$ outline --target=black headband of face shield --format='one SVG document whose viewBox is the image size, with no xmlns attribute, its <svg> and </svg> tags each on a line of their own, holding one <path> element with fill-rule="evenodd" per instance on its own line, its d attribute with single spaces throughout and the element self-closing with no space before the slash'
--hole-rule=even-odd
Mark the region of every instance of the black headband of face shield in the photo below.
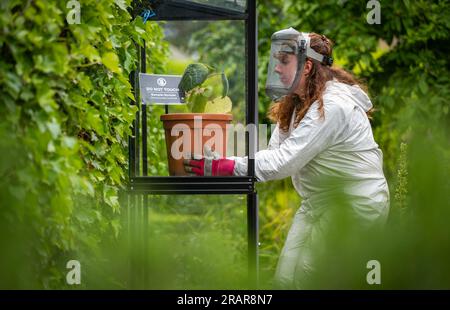
<svg viewBox="0 0 450 310">
<path fill-rule="evenodd" d="M 326 66 L 330 66 L 331 67 L 333 63 L 333 58 L 330 56 L 325 55 L 320 53 L 316 51 L 310 46 L 309 45 L 309 49 L 318 56 L 322 56 L 322 61 L 319 61 L 322 64 Z M 307 53 L 306 48 L 306 44 L 305 40 L 301 40 L 301 44 L 300 42 L 301 47 L 300 47 L 301 52 L 306 53 Z M 318 59 L 308 56 L 307 57 L 312 60 L 317 60 Z M 302 48 L 303 45 L 304 48 Z"/>
<path fill-rule="evenodd" d="M 329 56 L 323 55 L 323 59 L 322 64 L 327 65 L 325 66 L 329 66 L 331 67 L 333 63 L 333 58 Z"/>
<path fill-rule="evenodd" d="M 331 67 L 333 63 L 333 58 L 328 56 L 323 55 L 323 59 L 320 63 L 326 66 L 327 66 Z M 313 60 L 315 60 L 309 57 L 306 58 Z"/>
<path fill-rule="evenodd" d="M 294 46 L 290 44 L 283 44 L 282 48 L 272 56 L 276 57 L 275 58 L 279 59 L 281 58 L 283 54 L 288 54 L 292 55 L 297 54 L 299 62 L 301 59 L 300 54 L 305 53 L 306 53 L 306 46 L 305 48 L 306 42 L 303 40 L 301 40 L 300 45 L 298 49 Z M 323 57 L 321 62 L 320 63 L 326 66 L 330 66 L 331 67 L 333 63 L 333 58 L 330 56 L 324 55 L 317 52 L 316 53 Z M 314 60 L 315 59 L 307 56 L 308 59 Z"/>
</svg>

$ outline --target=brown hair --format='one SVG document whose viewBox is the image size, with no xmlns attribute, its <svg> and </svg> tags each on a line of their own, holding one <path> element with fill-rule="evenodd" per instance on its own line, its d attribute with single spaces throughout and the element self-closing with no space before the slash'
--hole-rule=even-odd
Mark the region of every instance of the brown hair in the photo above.
<svg viewBox="0 0 450 310">
<path fill-rule="evenodd" d="M 322 118 L 324 117 L 323 98 L 323 94 L 326 82 L 331 80 L 336 79 L 340 82 L 352 85 L 359 85 L 363 90 L 367 92 L 366 86 L 359 80 L 350 73 L 340 68 L 327 66 L 313 59 L 308 58 L 312 63 L 312 67 L 310 72 L 305 81 L 305 86 L 306 92 L 300 97 L 296 94 L 291 94 L 284 97 L 279 101 L 274 103 L 269 110 L 268 117 L 273 122 L 279 122 L 279 128 L 286 132 L 289 130 L 291 117 L 295 107 L 298 103 L 299 107 L 297 110 L 294 123 L 294 128 L 298 125 L 312 104 L 317 100 L 319 104 L 319 113 Z M 323 35 L 314 33 L 310 33 L 310 47 L 320 54 L 331 57 L 333 43 Z M 370 116 L 371 110 L 366 113 Z"/>
</svg>

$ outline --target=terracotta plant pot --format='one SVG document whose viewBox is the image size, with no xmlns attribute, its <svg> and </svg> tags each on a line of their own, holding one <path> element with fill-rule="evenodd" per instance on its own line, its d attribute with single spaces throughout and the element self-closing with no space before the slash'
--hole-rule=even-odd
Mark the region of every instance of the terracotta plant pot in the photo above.
<svg viewBox="0 0 450 310">
<path fill-rule="evenodd" d="M 182 176 L 186 175 L 183 163 L 183 158 L 188 158 L 190 154 L 203 155 L 204 144 L 208 143 L 212 150 L 219 153 L 221 157 L 226 157 L 227 133 L 226 127 L 232 120 L 232 114 L 214 114 L 192 113 L 176 113 L 161 115 L 161 119 L 165 132 L 166 147 L 169 167 L 169 172 L 171 176 Z"/>
</svg>

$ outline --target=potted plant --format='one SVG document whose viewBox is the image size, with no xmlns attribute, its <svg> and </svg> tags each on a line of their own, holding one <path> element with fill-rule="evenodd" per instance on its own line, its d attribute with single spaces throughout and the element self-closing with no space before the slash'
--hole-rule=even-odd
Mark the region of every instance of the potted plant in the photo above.
<svg viewBox="0 0 450 310">
<path fill-rule="evenodd" d="M 231 113 L 232 103 L 230 99 L 227 95 L 228 91 L 228 81 L 224 72 L 218 72 L 214 68 L 204 64 L 199 63 L 189 64 L 184 72 L 179 84 L 179 90 L 184 97 L 187 105 L 188 113 L 174 113 L 161 115 L 161 119 L 165 132 L 166 148 L 167 152 L 170 175 L 187 175 L 184 170 L 183 159 L 190 158 L 193 154 L 202 156 L 205 145 L 223 157 L 226 156 L 227 134 L 227 125 L 232 121 L 232 117 Z"/>
</svg>

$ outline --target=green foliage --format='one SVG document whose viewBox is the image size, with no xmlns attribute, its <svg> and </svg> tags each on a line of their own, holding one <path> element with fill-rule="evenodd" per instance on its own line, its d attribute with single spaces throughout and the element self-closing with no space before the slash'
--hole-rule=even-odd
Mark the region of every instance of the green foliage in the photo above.
<svg viewBox="0 0 450 310">
<path fill-rule="evenodd" d="M 167 158 L 165 139 L 165 132 L 161 122 L 159 116 L 164 113 L 164 106 L 149 106 L 147 114 L 147 136 L 148 165 L 148 174 L 154 176 L 159 176 L 168 175 Z"/>
<path fill-rule="evenodd" d="M 18 227 L 10 243 L 11 247 L 22 242 L 30 247 L 25 247 L 29 263 L 34 261 L 28 274 L 16 274 L 17 280 L 2 277 L 1 286 L 8 287 L 8 283 L 19 286 L 24 282 L 29 287 L 61 287 L 65 285 L 65 264 L 69 259 L 90 260 L 102 240 L 116 237 L 120 230 L 118 215 L 121 210 L 117 196 L 126 178 L 128 134 L 137 109 L 129 104 L 134 98 L 128 76 L 135 67 L 137 51 L 135 43 L 141 44 L 145 38 L 151 54 L 151 64 L 156 67 L 164 64 L 165 46 L 160 44 L 162 33 L 157 24 L 149 22 L 144 25 L 141 18 L 132 21 L 127 9 L 131 1 L 87 0 L 81 4 L 81 23 L 70 25 L 66 23 L 67 1 L 11 1 L 0 3 L 0 47 L 2 54 L 0 61 L 0 117 L 1 191 L 0 222 L 6 231 Z"/>
<path fill-rule="evenodd" d="M 406 200 L 408 192 L 407 193 L 408 179 L 407 153 L 407 143 L 401 143 L 400 148 L 399 163 L 397 173 L 397 185 L 395 191 L 394 201 L 397 205 L 396 207 L 403 210 L 407 206 L 407 202 Z"/>
<path fill-rule="evenodd" d="M 188 65 L 183 74 L 180 81 L 179 86 L 180 90 L 184 92 L 188 92 L 194 88 L 199 86 L 206 80 L 208 76 L 214 69 L 207 65 L 199 63 L 194 63 Z"/>
<path fill-rule="evenodd" d="M 151 236 L 148 241 L 152 246 L 149 256 L 153 259 L 149 284 L 150 288 L 159 289 L 228 289 L 245 288 L 244 283 L 247 279 L 245 201 L 242 196 L 227 195 L 223 196 L 214 195 L 202 196 L 193 195 L 189 196 L 175 196 L 154 197 L 150 202 L 153 207 L 150 217 Z M 157 281 L 151 279 L 162 279 Z"/>
<path fill-rule="evenodd" d="M 230 113 L 232 106 L 231 100 L 227 96 L 229 86 L 227 78 L 224 72 L 220 73 L 215 72 L 214 68 L 204 64 L 197 63 L 187 65 L 179 84 L 180 90 L 186 93 L 186 98 L 187 106 L 192 113 Z"/>
<path fill-rule="evenodd" d="M 223 84 L 224 88 L 229 88 L 228 96 L 233 103 L 233 119 L 244 123 L 245 117 L 245 42 L 244 22 L 240 21 L 216 21 L 205 24 L 201 23 L 198 29 L 194 28 L 194 32 L 190 35 L 190 39 L 187 45 L 187 50 L 192 53 L 198 54 L 199 60 L 204 63 L 214 64 L 214 66 L 221 69 L 224 73 L 229 83 Z"/>
</svg>

